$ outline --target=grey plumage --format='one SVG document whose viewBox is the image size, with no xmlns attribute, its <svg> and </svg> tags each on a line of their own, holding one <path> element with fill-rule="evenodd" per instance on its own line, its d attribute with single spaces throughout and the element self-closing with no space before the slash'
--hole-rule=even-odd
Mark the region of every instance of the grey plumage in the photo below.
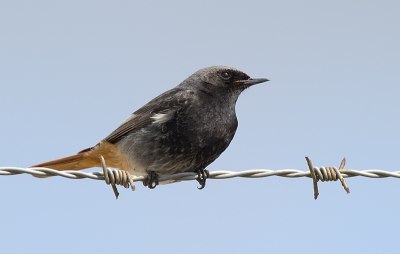
<svg viewBox="0 0 400 254">
<path fill-rule="evenodd" d="M 238 125 L 235 110 L 235 105 L 240 93 L 250 85 L 267 81 L 267 79 L 251 80 L 248 75 L 234 68 L 221 66 L 216 66 L 199 70 L 176 87 L 158 96 L 135 112 L 104 140 L 111 143 L 117 143 L 121 153 L 128 157 L 134 168 L 132 173 L 136 175 L 146 175 L 148 171 L 154 171 L 157 175 L 162 175 L 183 172 L 192 172 L 203 169 L 219 157 L 222 152 L 227 148 L 234 136 Z"/>
</svg>

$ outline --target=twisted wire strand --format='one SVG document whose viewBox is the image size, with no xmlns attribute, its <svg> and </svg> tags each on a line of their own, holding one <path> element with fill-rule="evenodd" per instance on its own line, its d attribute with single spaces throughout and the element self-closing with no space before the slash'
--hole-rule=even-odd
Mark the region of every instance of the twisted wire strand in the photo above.
<svg viewBox="0 0 400 254">
<path fill-rule="evenodd" d="M 304 171 L 293 169 L 269 170 L 271 169 L 255 169 L 251 170 L 247 170 L 238 172 L 230 171 L 211 171 L 208 179 L 226 179 L 239 177 L 242 178 L 259 178 L 275 176 L 290 178 L 306 177 L 311 178 L 311 173 L 308 171 Z M 59 171 L 47 168 L 40 168 L 42 167 L 32 168 L 6 167 L 0 167 L 0 175 L 11 175 L 28 174 L 36 176 L 59 176 L 72 179 L 82 179 L 86 178 L 96 180 L 105 180 L 103 172 L 90 172 L 90 173 L 79 171 Z M 386 177 L 400 178 L 400 171 L 387 171 L 375 169 L 364 170 L 344 169 L 340 171 L 343 178 L 347 178 L 359 176 L 371 178 L 388 178 Z M 186 172 L 170 175 L 162 176 L 158 177 L 160 181 L 171 180 L 182 181 L 197 180 L 197 173 Z M 313 168 L 317 175 L 321 175 L 322 177 L 321 181 L 328 181 L 324 178 L 324 173 L 320 172 L 326 167 L 313 167 Z M 143 181 L 147 178 L 143 176 L 133 176 L 132 179 L 133 182 Z M 108 169 L 110 172 L 117 171 Z"/>
<path fill-rule="evenodd" d="M 385 178 L 389 177 L 400 178 L 400 171 L 392 172 L 374 169 L 366 170 L 362 171 L 350 169 L 344 169 L 345 161 L 344 158 L 338 170 L 336 167 L 313 167 L 311 161 L 306 157 L 307 162 L 309 167 L 309 171 L 302 171 L 294 169 L 284 169 L 280 170 L 260 169 L 247 170 L 239 172 L 229 171 L 215 171 L 209 172 L 208 178 L 213 179 L 226 179 L 239 177 L 244 178 L 259 178 L 275 176 L 290 178 L 308 177 L 313 179 L 314 193 L 314 200 L 319 196 L 317 181 L 335 181 L 340 180 L 344 189 L 348 194 L 350 191 L 348 186 L 343 178 L 359 176 L 374 178 Z M 36 167 L 36 168 L 0 167 L 0 175 L 7 175 L 30 174 L 34 176 L 59 176 L 72 179 L 83 179 L 85 178 L 97 180 L 103 180 L 112 187 L 115 197 L 118 198 L 119 193 L 115 185 L 118 185 L 135 190 L 134 182 L 145 181 L 148 176 L 133 176 L 128 172 L 120 170 L 112 170 L 106 167 L 104 159 L 100 156 L 103 172 L 93 172 L 89 173 L 80 171 L 59 171 L 47 168 Z M 162 182 L 165 181 L 174 182 L 194 180 L 198 179 L 198 174 L 193 172 L 186 172 L 177 174 L 160 176 L 158 181 Z"/>
</svg>

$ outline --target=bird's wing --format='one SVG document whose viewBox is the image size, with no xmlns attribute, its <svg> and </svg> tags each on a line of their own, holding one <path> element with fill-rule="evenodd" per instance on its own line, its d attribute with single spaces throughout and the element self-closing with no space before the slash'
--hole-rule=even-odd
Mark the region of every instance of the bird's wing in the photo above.
<svg viewBox="0 0 400 254">
<path fill-rule="evenodd" d="M 152 118 L 155 114 L 164 113 L 175 111 L 185 105 L 190 105 L 190 101 L 194 98 L 193 96 L 194 92 L 190 90 L 185 90 L 177 88 L 174 88 L 162 94 L 155 98 L 145 105 L 136 111 L 121 124 L 121 125 L 103 140 L 113 144 L 119 141 L 123 137 L 129 133 L 136 130 L 144 127 L 152 123 L 152 122 L 156 120 Z"/>
</svg>

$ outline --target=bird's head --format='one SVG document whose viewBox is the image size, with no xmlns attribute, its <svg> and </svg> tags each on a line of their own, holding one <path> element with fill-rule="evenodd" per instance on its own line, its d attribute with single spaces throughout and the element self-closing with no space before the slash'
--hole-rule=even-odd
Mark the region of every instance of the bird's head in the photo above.
<svg viewBox="0 0 400 254">
<path fill-rule="evenodd" d="M 221 66 L 213 66 L 211 67 L 203 68 L 196 72 L 187 79 L 185 83 L 188 85 L 202 86 L 208 90 L 213 91 L 233 91 L 239 94 L 244 90 L 249 87 L 256 84 L 265 82 L 270 80 L 264 78 L 254 79 L 250 78 L 247 74 L 237 69 L 231 67 Z"/>
</svg>

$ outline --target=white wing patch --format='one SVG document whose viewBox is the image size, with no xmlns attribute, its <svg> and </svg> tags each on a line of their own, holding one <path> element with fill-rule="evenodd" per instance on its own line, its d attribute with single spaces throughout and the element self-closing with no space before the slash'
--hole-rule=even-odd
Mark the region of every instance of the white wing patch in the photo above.
<svg viewBox="0 0 400 254">
<path fill-rule="evenodd" d="M 164 123 L 172 119 L 173 115 L 173 111 L 170 111 L 166 113 L 161 113 L 155 114 L 151 117 L 154 121 L 153 120 L 153 124 L 157 124 L 159 125 Z"/>
</svg>

